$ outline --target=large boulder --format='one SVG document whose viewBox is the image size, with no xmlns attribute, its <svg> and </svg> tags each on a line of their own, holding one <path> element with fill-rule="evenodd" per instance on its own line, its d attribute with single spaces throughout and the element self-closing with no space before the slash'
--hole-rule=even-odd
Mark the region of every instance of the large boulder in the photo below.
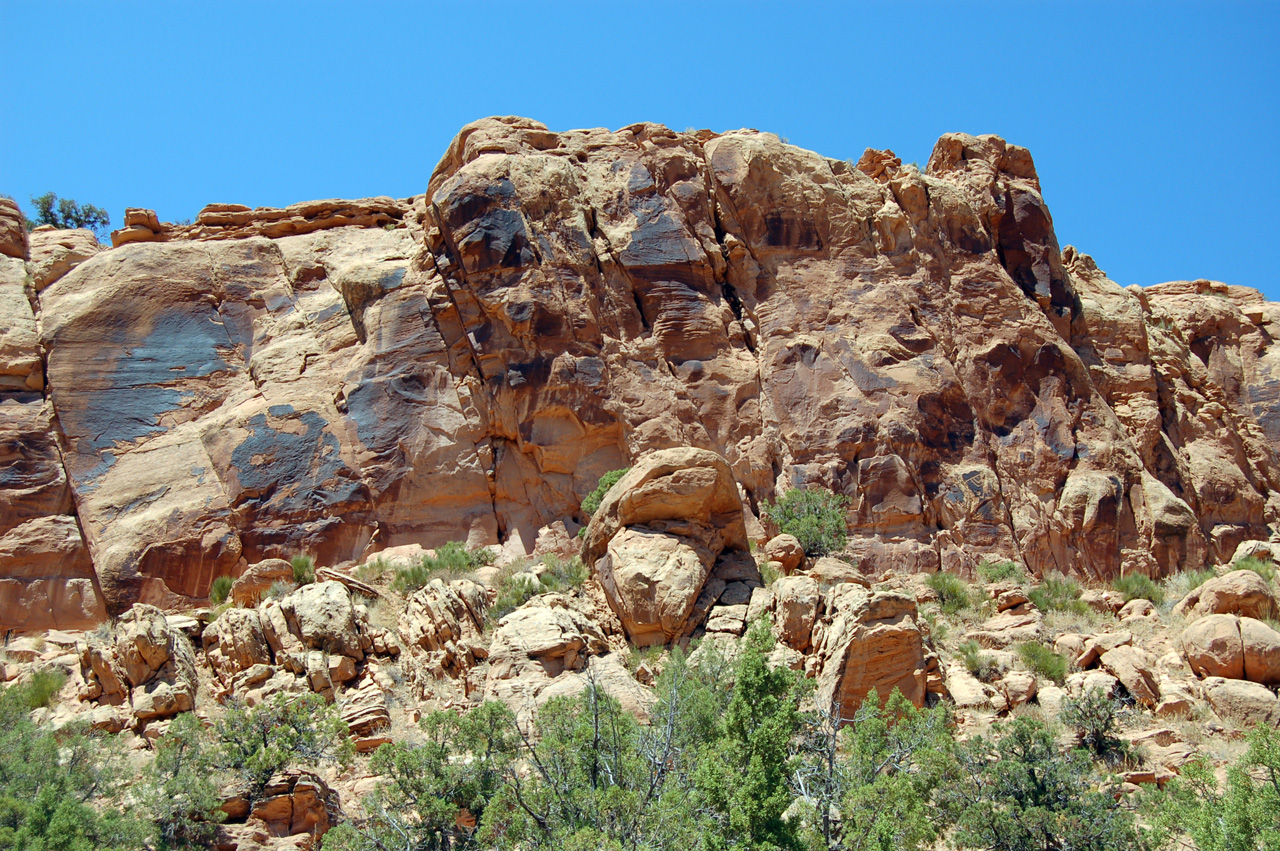
<svg viewBox="0 0 1280 851">
<path fill-rule="evenodd" d="M 1230 615 L 1209 615 L 1194 622 L 1184 629 L 1180 640 L 1182 651 L 1193 672 L 1202 676 L 1247 680 L 1265 685 L 1280 685 L 1280 633 L 1261 621 L 1251 618 L 1240 618 Z"/>
<path fill-rule="evenodd" d="M 278 582 L 292 582 L 294 574 L 291 562 L 277 558 L 271 558 L 248 566 L 233 582 L 229 595 L 236 606 L 253 606 Z"/>
<path fill-rule="evenodd" d="M 696 623 L 690 623 L 698 599 L 717 564 L 750 557 L 742 506 L 733 475 L 723 457 L 704 449 L 680 448 L 658 451 L 640 460 L 606 495 L 587 528 L 582 553 L 583 561 L 594 568 L 608 599 L 631 641 L 640 646 L 667 643 L 691 632 Z"/>
<path fill-rule="evenodd" d="M 365 649 L 357 623 L 357 614 L 349 592 L 341 582 L 325 581 L 303 586 L 282 599 L 281 606 L 291 633 L 299 638 L 305 646 L 333 654 L 350 657 L 358 661 L 363 659 Z"/>
<path fill-rule="evenodd" d="M 1261 725 L 1280 726 L 1280 699 L 1269 689 L 1256 683 L 1234 679 L 1211 677 L 1204 680 L 1203 687 L 1205 698 L 1219 716 L 1246 725 Z"/>
<path fill-rule="evenodd" d="M 187 637 L 167 620 L 164 614 L 152 606 L 138 603 L 121 617 L 108 638 L 91 633 L 80 647 L 81 672 L 84 683 L 81 698 L 113 705 L 127 703 L 138 722 L 168 717 L 194 708 L 198 685 L 195 663 L 195 654 Z"/>
<path fill-rule="evenodd" d="M 812 645 L 821 665 L 817 680 L 817 695 L 821 706 L 829 706 L 840 713 L 840 718 L 849 719 L 873 689 L 882 702 L 896 689 L 918 706 L 923 704 L 926 692 L 926 663 L 914 596 L 895 589 L 873 588 L 869 589 L 846 582 L 829 589 L 823 597 L 821 612 L 813 629 Z"/>
<path fill-rule="evenodd" d="M 1175 605 L 1174 614 L 1192 618 L 1203 615 L 1228 614 L 1259 619 L 1273 616 L 1277 612 L 1276 601 L 1272 588 L 1257 572 L 1242 569 L 1233 571 L 1207 581 L 1191 591 L 1187 596 Z"/>
<path fill-rule="evenodd" d="M 406 643 L 406 665 L 412 682 L 421 699 L 436 694 L 446 679 L 461 677 L 479 662 L 488 656 L 484 635 L 487 600 L 484 588 L 468 579 L 446 582 L 434 578 L 428 585 L 418 590 L 410 597 L 400 618 L 400 632 Z"/>
</svg>

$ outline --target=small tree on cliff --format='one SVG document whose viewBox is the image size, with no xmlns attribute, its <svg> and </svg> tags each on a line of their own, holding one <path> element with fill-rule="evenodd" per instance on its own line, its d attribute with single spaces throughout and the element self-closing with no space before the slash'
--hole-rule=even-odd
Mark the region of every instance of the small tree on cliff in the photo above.
<svg viewBox="0 0 1280 851">
<path fill-rule="evenodd" d="M 60 199 L 52 191 L 45 194 L 31 197 L 35 217 L 28 219 L 28 227 L 32 228 L 43 225 L 51 225 L 60 229 L 84 228 L 93 231 L 100 239 L 105 236 L 110 224 L 109 214 L 103 209 L 88 203 L 82 205 L 71 199 Z"/>
<path fill-rule="evenodd" d="M 840 550 L 848 539 L 844 513 L 848 503 L 847 497 L 821 488 L 791 489 L 775 503 L 765 502 L 765 513 L 779 528 L 782 533 L 796 536 L 807 556 L 822 556 Z"/>
</svg>

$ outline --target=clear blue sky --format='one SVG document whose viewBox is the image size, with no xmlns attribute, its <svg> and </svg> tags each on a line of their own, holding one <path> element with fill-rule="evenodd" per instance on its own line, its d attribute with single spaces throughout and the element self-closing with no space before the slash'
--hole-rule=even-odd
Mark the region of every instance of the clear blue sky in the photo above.
<svg viewBox="0 0 1280 851">
<path fill-rule="evenodd" d="M 831 3 L 493 2 L 407 3 L 258 2 L 89 4 L 0 0 L 0 191 L 22 201 L 47 190 L 105 207 L 118 225 L 126 206 L 152 207 L 165 219 L 190 218 L 209 201 L 279 206 L 313 198 L 419 194 L 453 134 L 468 121 L 491 114 L 524 114 L 558 130 L 657 121 L 679 129 L 756 127 L 834 158 L 856 158 L 869 145 L 924 163 L 941 132 L 997 133 L 1032 150 L 1061 243 L 1079 246 L 1120 284 L 1207 277 L 1260 288 L 1280 301 L 1272 240 L 1280 233 L 1280 3 Z"/>
</svg>

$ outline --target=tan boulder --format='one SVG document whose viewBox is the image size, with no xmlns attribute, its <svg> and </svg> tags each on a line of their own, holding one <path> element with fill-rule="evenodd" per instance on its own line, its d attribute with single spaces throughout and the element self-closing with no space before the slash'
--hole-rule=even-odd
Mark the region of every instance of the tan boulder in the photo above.
<svg viewBox="0 0 1280 851">
<path fill-rule="evenodd" d="M 1038 682 L 1034 674 L 1026 671 L 1008 671 L 994 686 L 1000 692 L 1008 708 L 1012 709 L 1029 702 L 1037 696 Z"/>
<path fill-rule="evenodd" d="M 995 690 L 990 686 L 981 682 L 966 669 L 963 664 L 953 662 L 947 665 L 947 685 L 955 705 L 962 709 L 991 709 Z"/>
<path fill-rule="evenodd" d="M 926 689 L 926 664 L 914 597 L 902 591 L 870 589 L 847 583 L 832 588 L 824 594 L 820 613 L 812 635 L 812 646 L 821 666 L 817 679 L 817 697 L 820 706 L 830 705 L 845 718 L 850 718 L 872 690 L 876 691 L 881 701 L 886 700 L 895 688 L 916 705 L 923 705 Z"/>
<path fill-rule="evenodd" d="M 1244 651 L 1240 633 L 1239 619 L 1233 615 L 1223 614 L 1211 614 L 1193 622 L 1183 630 L 1179 644 L 1193 672 L 1199 676 L 1209 676 L 1241 679 L 1244 675 Z"/>
<path fill-rule="evenodd" d="M 1208 677 L 1203 684 L 1205 699 L 1220 717 L 1248 725 L 1263 725 L 1280 726 L 1280 701 L 1274 692 L 1259 684 L 1243 680 L 1218 677 Z"/>
<path fill-rule="evenodd" d="M 27 236 L 25 218 L 17 202 L 9 198 L 0 198 L 0 255 L 22 260 L 27 257 Z"/>
<path fill-rule="evenodd" d="M 290 769 L 271 778 L 260 795 L 255 798 L 249 813 L 250 823 L 261 823 L 270 837 L 305 836 L 317 841 L 328 831 L 341 811 L 339 795 L 317 774 L 303 769 Z"/>
<path fill-rule="evenodd" d="M 339 708 L 340 716 L 355 735 L 366 737 L 389 726 L 391 721 L 385 693 L 372 677 L 366 676 L 361 679 L 356 687 L 349 690 L 340 701 Z"/>
<path fill-rule="evenodd" d="M 1043 615 L 1037 611 L 1020 612 L 1014 609 L 996 615 L 983 622 L 976 631 L 968 632 L 967 636 L 987 648 L 1003 648 L 1019 643 L 1030 641 L 1041 641 L 1042 635 Z"/>
<path fill-rule="evenodd" d="M 282 559 L 274 558 L 258 562 L 247 567 L 243 573 L 234 580 L 229 595 L 236 606 L 250 606 L 256 604 L 276 582 L 292 582 L 294 574 L 291 562 Z"/>
<path fill-rule="evenodd" d="M 824 556 L 815 560 L 811 567 L 804 572 L 825 588 L 842 583 L 854 583 L 866 588 L 871 588 L 871 581 L 854 566 L 843 560 L 828 556 Z"/>
<path fill-rule="evenodd" d="M 327 653 L 349 656 L 360 662 L 364 657 L 364 647 L 357 624 L 356 611 L 349 592 L 341 582 L 326 581 L 305 585 L 283 598 L 280 603 L 291 632 L 298 637 L 305 646 L 322 650 Z"/>
<path fill-rule="evenodd" d="M 1080 669 L 1092 668 L 1102 655 L 1111 650 L 1133 644 L 1133 632 L 1127 631 L 1122 631 L 1101 633 L 1086 637 L 1080 650 L 1075 659 L 1075 666 Z"/>
<path fill-rule="evenodd" d="M 82 697 L 113 705 L 128 701 L 135 717 L 140 721 L 169 717 L 194 708 L 198 685 L 194 652 L 186 636 L 169 624 L 164 614 L 152 606 L 137 604 L 119 619 L 111 636 L 105 639 L 90 635 L 80 649 L 81 677 L 85 681 Z"/>
<path fill-rule="evenodd" d="M 1086 589 L 1081 593 L 1079 600 L 1099 612 L 1110 614 L 1118 612 L 1125 602 L 1123 596 L 1113 591 L 1102 589 Z"/>
<path fill-rule="evenodd" d="M 203 631 L 202 640 L 205 656 L 214 672 L 227 685 L 240 673 L 256 665 L 270 665 L 274 662 L 264 634 L 258 612 L 253 609 L 231 608 L 224 612 Z"/>
<path fill-rule="evenodd" d="M 456 580 L 446 583 L 439 579 L 435 579 L 410 597 L 400 618 L 400 632 L 407 644 L 406 665 L 412 683 L 421 700 L 437 692 L 445 678 L 459 678 L 488 655 L 483 634 L 487 601 L 484 588 L 468 580 Z"/>
<path fill-rule="evenodd" d="M 35 232 L 30 235 L 28 269 L 37 292 L 42 291 L 70 271 L 102 250 L 95 235 L 87 229 L 71 229 L 67 230 L 52 230 Z"/>
<path fill-rule="evenodd" d="M 1267 686 L 1280 685 L 1280 633 L 1261 621 L 1245 617 L 1239 619 L 1239 626 L 1243 652 L 1243 678 Z"/>
<path fill-rule="evenodd" d="M 790 574 L 803 565 L 805 556 L 804 550 L 800 542 L 795 536 L 787 534 L 780 534 L 770 539 L 764 546 L 764 551 L 769 560 L 778 562 L 784 574 Z"/>
<path fill-rule="evenodd" d="M 657 451 L 637 462 L 607 494 L 588 525 L 583 547 L 583 562 L 592 565 L 608 600 L 632 642 L 640 646 L 667 643 L 692 631 L 695 606 L 717 563 L 738 559 L 750 561 L 742 508 L 734 478 L 723 458 L 706 450 L 686 448 Z M 714 599 L 706 602 L 703 615 Z"/>
<path fill-rule="evenodd" d="M 818 584 L 811 576 L 797 574 L 779 579 L 770 589 L 773 596 L 774 627 L 783 643 L 802 653 L 808 650 L 821 596 Z"/>
<path fill-rule="evenodd" d="M 1138 703 L 1147 708 L 1154 708 L 1160 697 L 1158 681 L 1149 661 L 1141 651 L 1131 646 L 1126 645 L 1107 650 L 1099 659 L 1101 667 L 1116 677 Z"/>
<path fill-rule="evenodd" d="M 1207 581 L 1192 591 L 1174 607 L 1174 614 L 1193 618 L 1200 615 L 1229 614 L 1260 619 L 1270 617 L 1277 612 L 1275 596 L 1270 586 L 1261 576 L 1251 570 L 1236 570 Z"/>
</svg>

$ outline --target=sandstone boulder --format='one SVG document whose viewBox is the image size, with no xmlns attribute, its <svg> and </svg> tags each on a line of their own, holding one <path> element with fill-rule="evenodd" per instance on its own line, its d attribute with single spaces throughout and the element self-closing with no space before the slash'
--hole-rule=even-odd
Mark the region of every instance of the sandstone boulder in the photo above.
<svg viewBox="0 0 1280 851">
<path fill-rule="evenodd" d="M 812 646 L 821 666 L 817 679 L 817 698 L 821 706 L 831 706 L 844 718 L 850 718 L 871 691 L 875 690 L 882 702 L 896 689 L 917 705 L 923 705 L 926 691 L 926 664 L 914 597 L 901 591 L 870 589 L 846 583 L 831 588 L 822 598 L 822 607 L 812 634 Z"/>
<path fill-rule="evenodd" d="M 771 588 L 773 599 L 773 623 L 780 640 L 787 645 L 802 653 L 809 649 L 813 629 L 819 606 L 822 599 L 818 584 L 812 577 L 804 575 L 791 575 L 778 580 Z"/>
<path fill-rule="evenodd" d="M 94 234 L 86 229 L 52 230 L 35 232 L 30 235 L 30 253 L 28 267 L 36 292 L 40 292 L 86 260 L 100 252 L 102 248 Z"/>
<path fill-rule="evenodd" d="M 1147 708 L 1154 708 L 1160 697 L 1157 677 L 1154 673 L 1149 659 L 1138 649 L 1127 645 L 1113 648 L 1102 654 L 1099 660 L 1102 668 L 1116 677 L 1138 703 Z"/>
<path fill-rule="evenodd" d="M 27 255 L 27 235 L 25 223 L 25 217 L 16 201 L 8 198 L 0 198 L 0 255 L 23 260 Z"/>
<path fill-rule="evenodd" d="M 221 614 L 203 633 L 202 640 L 206 659 L 216 675 L 226 684 L 230 684 L 236 675 L 257 665 L 271 665 L 274 661 L 263 631 L 258 612 L 252 609 L 231 608 Z"/>
<path fill-rule="evenodd" d="M 1222 677 L 1241 680 L 1244 676 L 1244 655 L 1238 617 L 1225 614 L 1211 614 L 1192 623 L 1183 630 L 1180 640 L 1182 650 L 1194 673 L 1200 676 Z"/>
<path fill-rule="evenodd" d="M 243 573 L 234 580 L 229 595 L 236 606 L 250 606 L 256 604 L 276 582 L 292 582 L 294 574 L 291 562 L 281 559 L 267 559 L 247 567 Z"/>
<path fill-rule="evenodd" d="M 356 611 L 349 592 L 341 582 L 327 581 L 305 585 L 283 598 L 280 603 L 291 633 L 299 638 L 305 646 L 333 654 L 348 656 L 358 661 L 363 660 L 365 648 L 357 625 Z"/>
<path fill-rule="evenodd" d="M 693 630 L 690 620 L 703 588 L 718 563 L 735 558 L 750 560 L 742 507 L 733 475 L 722 457 L 706 450 L 688 448 L 658 451 L 638 461 L 604 498 L 587 529 L 582 552 L 584 562 L 592 566 L 630 640 L 640 646 L 667 643 Z"/>
<path fill-rule="evenodd" d="M 1219 716 L 1247 725 L 1263 725 L 1280 726 L 1280 699 L 1270 690 L 1259 684 L 1241 680 L 1209 676 L 1203 683 L 1205 698 Z"/>
<path fill-rule="evenodd" d="M 406 663 L 412 682 L 421 699 L 433 694 L 443 679 L 460 677 L 488 655 L 483 636 L 487 603 L 485 591 L 481 586 L 468 580 L 456 580 L 446 583 L 439 579 L 435 579 L 411 596 L 400 619 L 400 630 L 408 649 Z"/>
<path fill-rule="evenodd" d="M 1192 618 L 1202 615 L 1227 614 L 1260 619 L 1272 616 L 1277 610 L 1274 594 L 1268 583 L 1258 574 L 1249 570 L 1236 570 L 1207 581 L 1192 591 L 1174 607 L 1174 613 Z"/>
<path fill-rule="evenodd" d="M 787 534 L 780 534 L 770 539 L 764 546 L 764 551 L 769 560 L 778 562 L 784 574 L 791 574 L 803 564 L 805 556 L 804 550 L 799 541 L 795 536 Z"/>
<path fill-rule="evenodd" d="M 1251 618 L 1243 617 L 1239 621 L 1240 632 L 1243 655 L 1244 679 L 1267 686 L 1280 685 L 1280 633 L 1265 623 Z"/>
<path fill-rule="evenodd" d="M 80 697 L 112 705 L 128 703 L 135 718 L 140 722 L 172 716 L 194 708 L 198 685 L 194 652 L 186 636 L 170 625 L 162 612 L 152 606 L 137 604 L 119 619 L 112 634 L 106 638 L 90 634 L 80 648 L 81 674 L 84 684 Z"/>
</svg>

